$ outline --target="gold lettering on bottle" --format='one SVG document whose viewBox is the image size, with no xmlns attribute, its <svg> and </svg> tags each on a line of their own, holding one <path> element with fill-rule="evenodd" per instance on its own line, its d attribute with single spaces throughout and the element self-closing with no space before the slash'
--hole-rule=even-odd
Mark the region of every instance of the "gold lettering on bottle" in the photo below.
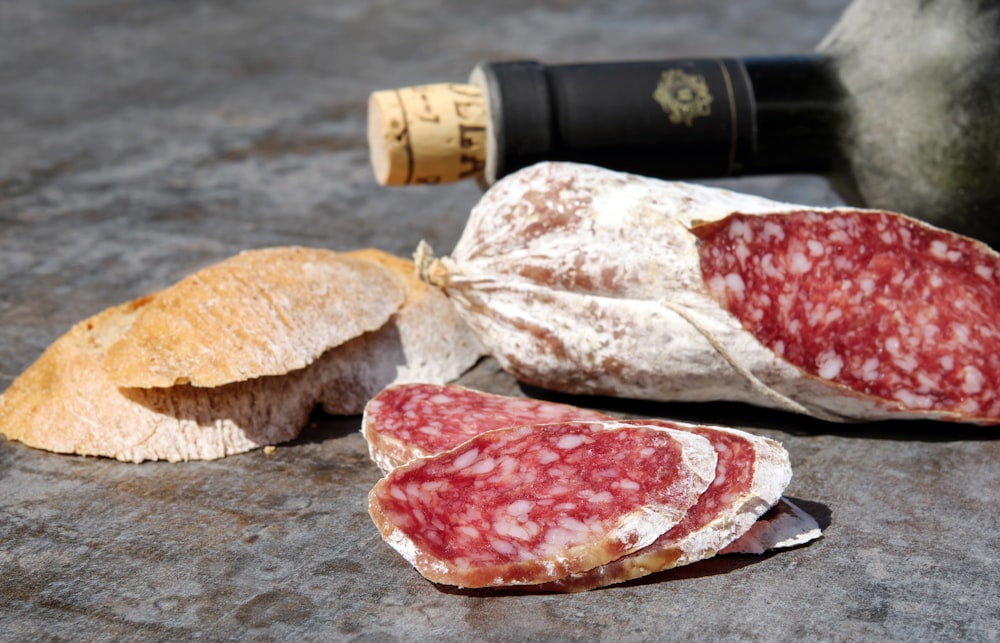
<svg viewBox="0 0 1000 643">
<path fill-rule="evenodd" d="M 711 112 L 713 99 L 704 76 L 695 74 L 688 74 L 682 69 L 677 68 L 663 71 L 652 97 L 669 116 L 670 123 L 692 127 L 695 118 L 709 116 Z"/>
</svg>

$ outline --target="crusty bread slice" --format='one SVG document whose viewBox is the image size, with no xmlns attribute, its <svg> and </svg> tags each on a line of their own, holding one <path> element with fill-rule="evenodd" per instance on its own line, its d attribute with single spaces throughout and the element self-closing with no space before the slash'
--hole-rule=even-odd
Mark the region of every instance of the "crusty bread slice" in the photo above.
<svg viewBox="0 0 1000 643">
<path fill-rule="evenodd" d="M 382 326 L 403 303 L 407 288 L 395 273 L 378 264 L 323 249 L 299 247 L 279 247 L 247 251 L 196 272 L 159 293 L 140 309 L 134 323 L 108 348 L 105 363 L 112 382 L 123 387 L 166 387 L 181 384 L 210 387 L 267 375 L 277 375 L 306 366 L 327 349 Z"/>
<path fill-rule="evenodd" d="M 315 377 L 319 386 L 318 399 L 327 413 L 338 415 L 361 414 L 370 399 L 389 385 L 417 382 L 441 384 L 454 380 L 487 354 L 484 347 L 439 288 L 427 285 L 418 278 L 412 261 L 375 249 L 364 249 L 345 253 L 356 259 L 374 262 L 394 272 L 406 285 L 407 295 L 403 306 L 378 330 L 364 334 L 327 352 L 318 360 Z"/>
<path fill-rule="evenodd" d="M 429 287 L 416 294 L 404 292 L 405 305 L 377 329 L 360 335 L 326 351 L 306 366 L 281 375 L 264 376 L 213 387 L 202 387 L 186 384 L 167 387 L 118 387 L 110 376 L 107 361 L 109 347 L 116 346 L 144 320 L 143 314 L 163 293 L 157 293 L 106 310 L 83 321 L 59 338 L 0 397 L 0 434 L 34 447 L 57 452 L 105 456 L 125 461 L 213 459 L 293 439 L 299 434 L 317 403 L 331 413 L 360 414 L 367 400 L 388 384 L 414 377 L 442 381 L 454 379 L 477 361 L 482 350 L 441 292 Z M 376 274 L 393 260 L 391 256 L 345 257 L 359 275 Z M 365 289 L 360 285 L 365 294 L 346 305 L 362 308 L 383 294 L 381 288 Z M 316 334 L 324 329 L 287 327 L 274 341 L 294 341 L 295 333 Z M 300 315 L 323 327 L 327 322 L 313 307 L 315 302 L 306 304 Z M 267 296 L 280 297 L 281 286 L 273 282 Z M 395 268 L 412 271 L 412 264 L 400 258 Z M 181 299 L 175 303 L 182 308 L 198 304 Z M 237 364 L 242 357 L 228 354 L 229 364 Z M 408 289 L 410 280 L 395 278 Z M 291 256 L 307 256 L 292 248 Z"/>
<path fill-rule="evenodd" d="M 343 373 L 341 380 L 353 378 L 358 395 L 351 401 L 346 396 L 323 395 L 324 410 L 334 414 L 361 414 L 369 399 L 389 385 L 417 382 L 441 384 L 454 380 L 487 354 L 486 348 L 462 318 L 442 290 L 419 279 L 414 262 L 376 249 L 365 249 L 346 253 L 352 257 L 376 262 L 392 271 L 406 283 L 407 296 L 403 307 L 377 332 L 367 334 L 340 347 L 341 361 L 352 364 L 353 374 Z"/>
<path fill-rule="evenodd" d="M 126 461 L 211 459 L 294 438 L 306 421 L 315 401 L 302 388 L 301 377 L 266 377 L 214 388 L 202 388 L 184 385 L 167 388 L 125 389 L 115 386 L 103 366 L 107 344 L 134 321 L 145 299 L 110 308 L 80 323 L 56 341 L 0 396 L 0 429 L 7 438 L 53 452 L 106 456 Z"/>
</svg>

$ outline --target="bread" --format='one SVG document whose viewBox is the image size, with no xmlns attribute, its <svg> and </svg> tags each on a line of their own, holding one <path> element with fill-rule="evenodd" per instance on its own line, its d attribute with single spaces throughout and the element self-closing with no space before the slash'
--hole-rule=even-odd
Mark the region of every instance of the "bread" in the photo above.
<svg viewBox="0 0 1000 643">
<path fill-rule="evenodd" d="M 107 342 L 135 319 L 142 300 L 109 309 L 80 323 L 51 345 L 0 397 L 0 427 L 6 437 L 37 448 L 63 453 L 106 456 L 126 461 L 211 459 L 294 438 L 308 417 L 313 402 L 294 378 L 266 377 L 215 388 L 201 388 L 188 385 L 152 389 L 118 388 L 111 380 L 103 366 Z"/>
<path fill-rule="evenodd" d="M 112 381 L 122 387 L 164 387 L 187 383 L 206 388 L 305 367 L 327 349 L 382 326 L 406 298 L 406 285 L 392 272 L 372 262 L 317 248 L 284 247 L 247 251 L 192 274 L 150 299 L 138 312 L 136 322 L 108 347 L 106 365 Z"/>
<path fill-rule="evenodd" d="M 441 293 L 407 277 L 413 263 L 378 251 L 339 254 L 302 248 L 274 248 L 250 252 L 209 267 L 160 292 L 106 310 L 79 323 L 58 339 L 0 396 L 0 434 L 34 447 L 57 452 L 110 457 L 125 461 L 213 459 L 296 438 L 318 403 L 330 413 L 359 414 L 369 398 L 387 385 L 413 377 L 444 381 L 456 378 L 479 359 L 482 350 Z M 328 297 L 321 297 L 325 276 L 342 278 L 326 286 Z M 157 338 L 158 328 L 178 346 Z M 245 315 L 239 313 L 242 297 L 248 297 Z M 207 309 L 225 313 L 213 318 L 205 317 Z M 148 386 L 120 386 L 122 379 Z M 255 270 L 255 283 L 241 283 Z M 154 364 L 151 376 L 141 367 Z M 191 383 L 163 385 L 167 380 Z M 177 319 L 178 327 L 163 325 Z"/>
<path fill-rule="evenodd" d="M 458 315 L 450 301 L 439 288 L 427 285 L 417 277 L 413 262 L 376 249 L 366 249 L 346 253 L 351 257 L 376 263 L 391 271 L 403 280 L 407 294 L 404 304 L 381 328 L 344 343 L 320 358 L 316 377 L 321 386 L 318 398 L 327 413 L 338 415 L 360 414 L 369 400 L 389 385 L 415 382 L 444 383 L 455 379 L 486 354 L 486 350 L 472 331 Z"/>
</svg>

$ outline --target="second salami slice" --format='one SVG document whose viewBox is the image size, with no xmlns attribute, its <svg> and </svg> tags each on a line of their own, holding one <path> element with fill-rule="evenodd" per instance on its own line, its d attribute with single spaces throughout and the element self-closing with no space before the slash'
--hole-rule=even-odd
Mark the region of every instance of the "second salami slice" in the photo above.
<svg viewBox="0 0 1000 643">
<path fill-rule="evenodd" d="M 456 385 L 440 385 L 416 383 L 393 386 L 383 390 L 366 404 L 361 429 L 368 445 L 370 457 L 385 473 L 418 457 L 425 457 L 446 451 L 485 431 L 513 426 L 571 421 L 609 420 L 614 418 L 600 412 L 542 400 L 495 395 Z"/>
<path fill-rule="evenodd" d="M 645 547 L 682 520 L 715 477 L 717 454 L 710 441 L 693 433 L 668 429 L 654 423 L 610 422 L 571 422 L 501 429 L 480 434 L 454 449 L 398 467 L 375 485 L 369 496 L 369 512 L 386 542 L 432 582 L 471 588 L 544 583 L 595 568 Z"/>
<path fill-rule="evenodd" d="M 711 442 L 718 455 L 714 480 L 681 522 L 663 534 L 647 547 L 602 566 L 546 584 L 541 589 L 550 591 L 575 592 L 627 581 L 661 571 L 712 557 L 749 530 L 761 515 L 778 502 L 791 477 L 791 468 L 787 453 L 781 445 L 769 439 L 726 428 L 688 425 L 661 421 L 663 426 L 685 430 L 704 437 Z"/>
</svg>

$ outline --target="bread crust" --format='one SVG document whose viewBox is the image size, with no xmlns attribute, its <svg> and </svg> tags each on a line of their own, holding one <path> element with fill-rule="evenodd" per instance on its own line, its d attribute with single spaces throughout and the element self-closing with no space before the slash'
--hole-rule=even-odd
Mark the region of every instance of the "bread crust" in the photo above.
<svg viewBox="0 0 1000 643">
<path fill-rule="evenodd" d="M 401 307 L 407 295 L 406 285 L 395 273 L 374 262 L 323 249 L 300 247 L 279 247 L 247 251 L 196 272 L 164 290 L 143 306 L 131 327 L 108 348 L 105 362 L 111 381 L 122 387 L 168 387 L 177 384 L 212 387 L 268 375 L 278 375 L 306 366 L 326 350 L 385 324 L 389 317 Z"/>
<path fill-rule="evenodd" d="M 58 339 L 0 395 L 0 432 L 10 439 L 53 452 L 109 457 L 124 461 L 213 459 L 291 440 L 298 436 L 317 404 L 332 414 L 360 414 L 367 400 L 387 385 L 408 378 L 444 381 L 456 378 L 482 356 L 482 349 L 441 291 L 400 276 L 414 267 L 409 261 L 376 251 L 360 256 L 339 255 L 354 275 L 375 275 L 377 284 L 398 284 L 400 296 L 389 286 L 389 301 L 399 301 L 375 329 L 359 334 L 323 351 L 303 366 L 278 375 L 263 375 L 215 386 L 178 385 L 145 387 L 122 387 L 112 376 L 120 367 L 138 373 L 143 362 L 128 363 L 122 351 L 112 363 L 109 349 L 124 350 L 123 337 L 152 336 L 149 328 L 136 333 L 136 327 L 148 321 L 145 311 L 158 304 L 159 292 L 105 310 L 79 323 Z M 271 340 L 286 344 L 327 331 L 330 302 L 307 298 L 298 311 L 300 325 L 287 325 Z M 363 282 L 337 292 L 363 291 L 365 295 L 344 303 L 351 310 L 387 307 L 382 299 L 386 288 L 365 289 Z M 262 255 L 287 272 L 288 262 L 317 256 L 298 248 L 270 249 Z M 260 364 L 239 354 L 223 355 L 233 372 Z M 268 297 L 279 298 L 283 287 L 298 288 L 301 284 L 271 280 Z M 198 299 L 174 299 L 182 318 Z M 218 333 L 226 331 L 220 320 L 214 320 Z M 169 354 L 170 345 L 163 341 L 159 350 Z"/>
</svg>

